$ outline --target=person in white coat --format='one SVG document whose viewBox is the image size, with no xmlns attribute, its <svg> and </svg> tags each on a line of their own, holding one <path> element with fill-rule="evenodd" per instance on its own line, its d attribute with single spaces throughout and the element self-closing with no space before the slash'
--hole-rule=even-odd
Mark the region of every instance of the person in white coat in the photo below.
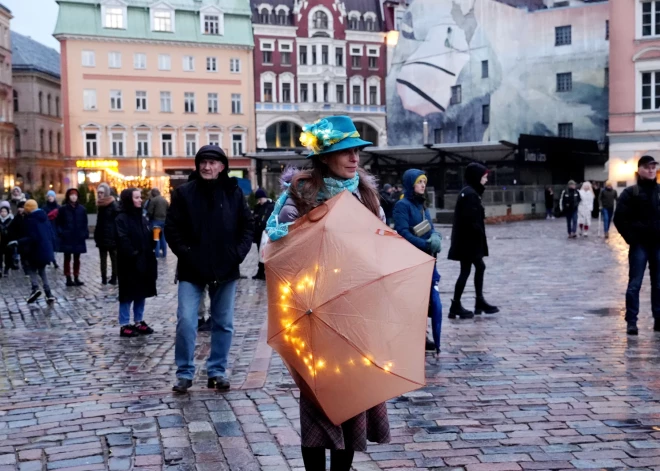
<svg viewBox="0 0 660 471">
<path fill-rule="evenodd" d="M 579 191 L 580 197 L 580 202 L 578 206 L 578 225 L 581 236 L 587 237 L 588 233 L 595 196 L 590 182 L 586 181 L 582 185 Z"/>
</svg>

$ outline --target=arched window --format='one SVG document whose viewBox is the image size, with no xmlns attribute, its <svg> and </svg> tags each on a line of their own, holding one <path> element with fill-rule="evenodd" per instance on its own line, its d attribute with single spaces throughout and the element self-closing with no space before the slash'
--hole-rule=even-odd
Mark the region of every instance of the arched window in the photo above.
<svg viewBox="0 0 660 471">
<path fill-rule="evenodd" d="M 350 30 L 358 30 L 359 28 L 359 18 L 355 16 L 354 16 L 349 19 L 349 24 L 348 26 Z"/>
<path fill-rule="evenodd" d="M 20 152 L 21 150 L 20 131 L 17 129 L 16 128 L 14 133 L 15 139 L 15 149 L 16 153 Z"/>
<path fill-rule="evenodd" d="M 322 11 L 317 11 L 314 15 L 313 21 L 314 23 L 314 28 L 317 29 L 328 29 L 328 17 L 326 13 Z"/>
<path fill-rule="evenodd" d="M 60 154 L 61 154 L 61 134 L 59 131 L 57 134 L 57 153 Z"/>
<path fill-rule="evenodd" d="M 47 96 L 47 114 L 49 115 L 53 114 L 51 112 L 51 96 L 49 93 Z"/>
<path fill-rule="evenodd" d="M 266 140 L 268 148 L 286 148 L 293 149 L 300 145 L 298 139 L 302 131 L 301 127 L 295 123 L 292 122 L 282 121 L 269 126 L 266 131 Z"/>
<path fill-rule="evenodd" d="M 280 10 L 277 15 L 278 23 L 280 25 L 287 25 L 288 23 L 288 16 L 285 10 Z"/>
<path fill-rule="evenodd" d="M 40 148 L 41 152 L 44 152 L 45 150 L 45 132 L 42 128 L 40 131 Z"/>
<path fill-rule="evenodd" d="M 365 29 L 368 31 L 375 31 L 375 21 L 371 18 L 367 18 L 365 21 Z"/>
<path fill-rule="evenodd" d="M 14 112 L 18 112 L 19 111 L 18 92 L 15 90 L 13 90 L 13 106 Z"/>
<path fill-rule="evenodd" d="M 60 117 L 60 99 L 61 98 L 57 97 L 55 99 L 55 106 L 56 116 L 59 117 Z"/>
<path fill-rule="evenodd" d="M 39 91 L 38 98 L 39 114 L 43 114 L 43 93 Z"/>
<path fill-rule="evenodd" d="M 259 22 L 263 24 L 268 24 L 270 19 L 270 13 L 268 9 L 266 8 L 262 8 L 259 15 Z"/>
<path fill-rule="evenodd" d="M 49 152 L 52 153 L 53 153 L 53 134 L 52 130 L 50 131 L 49 132 Z"/>
</svg>

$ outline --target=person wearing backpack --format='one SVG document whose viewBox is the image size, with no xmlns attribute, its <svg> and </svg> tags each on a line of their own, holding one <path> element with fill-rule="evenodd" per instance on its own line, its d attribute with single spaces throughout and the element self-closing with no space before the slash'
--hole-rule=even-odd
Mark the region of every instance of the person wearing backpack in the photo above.
<svg viewBox="0 0 660 471">
<path fill-rule="evenodd" d="M 560 209 L 566 218 L 567 222 L 568 238 L 577 238 L 577 232 L 578 208 L 580 201 L 580 195 L 576 188 L 576 183 L 573 179 L 568 182 L 568 188 L 562 191 L 559 201 Z"/>
<path fill-rule="evenodd" d="M 623 191 L 618 200 L 613 221 L 616 228 L 629 246 L 629 279 L 626 294 L 626 310 L 625 319 L 627 323 L 627 335 L 638 335 L 637 321 L 639 310 L 639 294 L 647 264 L 649 266 L 651 282 L 651 303 L 654 320 L 653 331 L 660 332 L 660 190 L 656 181 L 657 163 L 653 157 L 645 155 L 638 160 L 637 183 Z"/>
</svg>

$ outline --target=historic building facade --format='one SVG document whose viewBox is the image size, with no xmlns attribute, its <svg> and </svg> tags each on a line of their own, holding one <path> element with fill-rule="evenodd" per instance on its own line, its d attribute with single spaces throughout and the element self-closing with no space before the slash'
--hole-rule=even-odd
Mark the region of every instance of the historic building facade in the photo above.
<svg viewBox="0 0 660 471">
<path fill-rule="evenodd" d="M 0 181 L 4 192 L 8 191 L 16 184 L 16 176 L 15 153 L 13 115 L 12 70 L 12 57 L 10 31 L 11 11 L 0 3 Z"/>
<path fill-rule="evenodd" d="M 259 150 L 290 149 L 301 147 L 298 138 L 302 126 L 325 115 L 347 114 L 354 120 L 362 137 L 379 145 L 387 144 L 384 85 L 386 69 L 385 31 L 382 10 L 379 0 L 320 0 L 312 2 L 301 0 L 251 0 L 253 25 L 255 38 L 254 69 L 254 93 L 256 97 L 257 144 Z"/>
</svg>

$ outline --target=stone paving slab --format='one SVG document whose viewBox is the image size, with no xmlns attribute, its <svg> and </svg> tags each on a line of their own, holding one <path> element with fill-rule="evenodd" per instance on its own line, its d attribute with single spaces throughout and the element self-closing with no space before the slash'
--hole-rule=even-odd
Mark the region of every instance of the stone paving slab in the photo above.
<svg viewBox="0 0 660 471">
<path fill-rule="evenodd" d="M 491 256 L 487 259 L 486 290 L 488 299 L 502 307 L 502 314 L 478 317 L 474 321 L 444 320 L 442 355 L 426 357 L 427 387 L 388 402 L 393 439 L 389 445 L 371 445 L 366 453 L 357 453 L 353 469 L 357 471 L 394 470 L 458 470 L 467 471 L 600 469 L 617 470 L 660 470 L 660 334 L 652 333 L 648 283 L 643 287 L 639 337 L 626 337 L 622 312 L 627 270 L 627 249 L 618 236 L 610 239 L 565 240 L 563 221 L 540 221 L 488 227 Z M 57 305 L 48 309 L 43 301 L 31 307 L 22 300 L 29 290 L 24 277 L 17 273 L 0 281 L 0 471 L 6 470 L 303 470 L 299 433 L 298 392 L 280 359 L 265 343 L 265 285 L 247 278 L 239 282 L 236 315 L 236 338 L 230 355 L 232 392 L 221 394 L 205 388 L 204 358 L 208 351 L 208 334 L 200 334 L 196 360 L 199 370 L 194 387 L 188 395 L 176 396 L 169 391 L 174 375 L 173 355 L 176 312 L 175 257 L 159 262 L 159 297 L 147 301 L 146 319 L 156 330 L 155 336 L 126 340 L 118 338 L 116 288 L 99 285 L 98 258 L 92 244 L 83 259 L 83 288 L 65 288 L 61 274 L 56 280 Z M 448 307 L 458 266 L 442 258 L 439 262 L 442 300 Z M 254 250 L 242 268 L 244 274 L 253 274 L 256 264 Z M 474 295 L 470 285 L 463 300 L 469 307 Z"/>
</svg>

